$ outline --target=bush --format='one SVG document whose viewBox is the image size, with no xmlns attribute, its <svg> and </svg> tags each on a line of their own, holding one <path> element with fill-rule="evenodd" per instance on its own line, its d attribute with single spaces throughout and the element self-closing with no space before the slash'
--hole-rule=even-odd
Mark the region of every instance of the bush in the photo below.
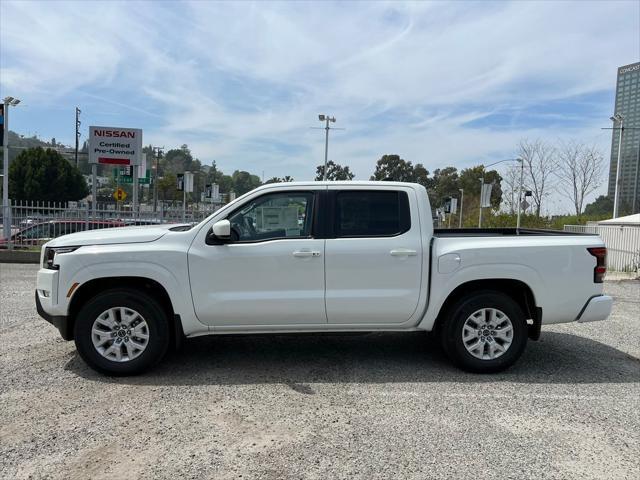
<svg viewBox="0 0 640 480">
<path fill-rule="evenodd" d="M 9 170 L 9 196 L 14 200 L 47 201 L 63 202 L 80 200 L 87 196 L 89 192 L 85 179 L 77 168 L 73 166 L 55 150 L 38 147 L 24 150 L 12 161 Z"/>
</svg>

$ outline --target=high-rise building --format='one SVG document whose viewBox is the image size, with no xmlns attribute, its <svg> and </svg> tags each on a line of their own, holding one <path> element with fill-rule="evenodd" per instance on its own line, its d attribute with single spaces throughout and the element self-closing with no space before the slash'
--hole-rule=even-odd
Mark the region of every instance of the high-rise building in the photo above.
<svg viewBox="0 0 640 480">
<path fill-rule="evenodd" d="M 623 128 L 618 190 L 618 196 L 619 212 L 637 213 L 640 208 L 640 156 L 640 62 L 618 68 L 614 117 L 618 115 L 622 117 L 622 122 L 616 121 L 613 128 L 608 190 L 608 195 L 612 200 L 614 196 L 620 134 L 619 128 L 621 124 Z"/>
</svg>

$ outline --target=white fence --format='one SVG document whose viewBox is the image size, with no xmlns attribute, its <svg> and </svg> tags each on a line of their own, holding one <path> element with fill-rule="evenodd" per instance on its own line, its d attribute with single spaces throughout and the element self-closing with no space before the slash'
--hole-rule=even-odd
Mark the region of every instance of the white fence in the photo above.
<svg viewBox="0 0 640 480">
<path fill-rule="evenodd" d="M 179 202 L 173 204 L 158 202 L 156 212 L 151 205 L 141 205 L 138 211 L 134 211 L 129 204 L 119 208 L 114 204 L 96 204 L 95 215 L 89 203 L 77 202 L 62 203 L 54 202 L 11 202 L 10 217 L 6 219 L 2 218 L 0 223 L 9 222 L 11 235 L 8 239 L 2 238 L 2 232 L 0 228 L 0 248 L 36 248 L 50 239 L 63 235 L 80 231 L 127 226 L 172 223 L 193 223 L 201 221 L 215 211 L 219 206 L 201 203 L 189 205 L 185 210 Z"/>
<path fill-rule="evenodd" d="M 607 268 L 613 271 L 632 272 L 636 272 L 640 271 L 640 226 L 630 225 L 565 225 L 564 230 L 569 232 L 598 234 L 601 237 L 607 248 Z"/>
</svg>

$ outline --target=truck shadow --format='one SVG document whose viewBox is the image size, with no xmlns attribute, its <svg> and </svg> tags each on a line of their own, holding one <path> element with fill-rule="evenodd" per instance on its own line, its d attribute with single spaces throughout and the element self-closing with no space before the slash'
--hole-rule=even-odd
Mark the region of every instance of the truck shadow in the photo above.
<svg viewBox="0 0 640 480">
<path fill-rule="evenodd" d="M 588 338 L 558 332 L 544 332 L 539 342 L 529 342 L 524 355 L 515 366 L 503 373 L 488 375 L 468 374 L 452 366 L 439 347 L 435 339 L 423 333 L 378 333 L 353 335 L 263 335 L 200 337 L 186 341 L 181 351 L 170 353 L 160 365 L 150 372 L 136 377 L 114 378 L 98 374 L 92 370 L 75 353 L 64 368 L 93 381 L 138 385 L 205 385 L 286 384 L 303 393 L 309 393 L 309 383 L 475 382 L 562 383 L 572 384 L 591 383 L 621 383 L 640 382 L 640 360 L 619 350 Z"/>
</svg>

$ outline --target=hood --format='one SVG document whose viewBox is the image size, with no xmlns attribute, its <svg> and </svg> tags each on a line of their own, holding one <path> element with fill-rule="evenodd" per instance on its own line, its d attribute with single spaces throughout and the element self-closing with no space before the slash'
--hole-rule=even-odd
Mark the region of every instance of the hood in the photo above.
<svg viewBox="0 0 640 480">
<path fill-rule="evenodd" d="M 45 246 L 52 247 L 75 246 L 101 245 L 151 242 L 163 237 L 170 229 L 181 226 L 176 224 L 166 224 L 162 225 L 142 226 L 108 228 L 92 230 L 70 234 L 58 237 L 48 242 Z"/>
</svg>

